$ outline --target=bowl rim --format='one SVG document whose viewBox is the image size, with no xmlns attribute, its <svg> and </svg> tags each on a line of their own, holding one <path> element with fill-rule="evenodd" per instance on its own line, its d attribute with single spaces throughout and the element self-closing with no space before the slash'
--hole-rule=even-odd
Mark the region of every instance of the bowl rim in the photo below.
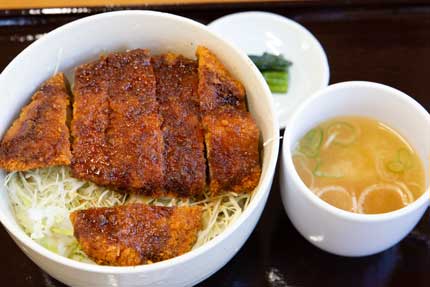
<svg viewBox="0 0 430 287">
<path fill-rule="evenodd" d="M 231 21 L 231 18 L 235 19 L 237 17 L 254 17 L 262 19 L 265 21 L 270 21 L 277 22 L 295 31 L 295 33 L 302 34 L 306 37 L 310 39 L 313 45 L 317 48 L 318 54 L 320 58 L 323 71 L 323 76 L 320 82 L 316 91 L 320 90 L 328 86 L 330 79 L 330 69 L 327 55 L 321 43 L 312 32 L 304 26 L 290 18 L 276 13 L 261 11 L 249 10 L 251 11 L 246 11 L 229 14 L 221 17 L 214 20 L 208 24 L 209 29 L 213 29 L 213 26 L 226 21 Z M 281 129 L 288 128 L 292 119 L 291 115 L 286 117 L 276 116 L 279 122 Z M 312 96 L 311 92 L 304 100 L 306 100 Z M 279 97 L 283 97 L 286 95 L 276 96 Z"/>
<path fill-rule="evenodd" d="M 103 274 L 133 274 L 137 273 L 162 270 L 183 263 L 200 256 L 221 243 L 237 230 L 250 216 L 258 207 L 261 201 L 265 201 L 266 197 L 269 193 L 277 161 L 279 150 L 279 124 L 275 116 L 274 110 L 274 106 L 270 91 L 267 85 L 262 85 L 269 109 L 272 112 L 268 115 L 272 124 L 268 132 L 269 136 L 269 145 L 272 145 L 273 150 L 271 156 L 268 160 L 265 177 L 262 176 L 254 196 L 249 205 L 237 220 L 230 225 L 226 230 L 216 237 L 200 247 L 173 258 L 147 265 L 129 266 L 109 266 L 87 263 L 74 260 L 55 253 L 45 248 L 30 238 L 21 228 L 16 222 L 12 222 L 7 219 L 0 209 L 0 221 L 9 233 L 24 246 L 32 250 L 41 256 L 59 264 L 78 270 Z M 97 14 L 78 19 L 63 25 L 51 31 L 27 47 L 9 63 L 0 75 L 0 79 L 14 67 L 17 59 L 31 52 L 33 48 L 43 44 L 56 36 L 78 26 L 95 21 L 102 18 L 136 16 L 154 16 L 185 23 L 198 29 L 202 30 L 213 38 L 222 43 L 240 59 L 253 74 L 255 74 L 261 83 L 265 83 L 263 78 L 249 58 L 238 49 L 207 28 L 206 26 L 196 21 L 180 16 L 168 13 L 148 10 L 124 10 Z"/>
<path fill-rule="evenodd" d="M 292 153 L 290 147 L 292 143 L 290 135 L 286 129 L 283 136 L 282 155 L 282 161 L 286 166 L 286 170 L 290 171 L 291 180 L 295 182 L 299 187 L 299 192 L 303 193 L 307 199 L 317 207 L 324 210 L 330 214 L 349 221 L 373 223 L 395 220 L 418 210 L 424 205 L 429 205 L 430 201 L 430 184 L 421 196 L 409 205 L 393 211 L 379 214 L 359 214 L 343 210 L 333 206 L 316 196 L 303 182 L 295 169 L 292 159 Z M 362 88 L 369 88 L 388 92 L 406 105 L 412 106 L 428 124 L 430 127 L 430 115 L 423 106 L 420 105 L 416 100 L 399 90 L 383 84 L 367 81 L 347 81 L 333 84 L 317 92 L 300 106 L 291 118 L 293 124 L 297 122 L 297 118 L 303 113 L 305 113 L 311 103 L 321 97 L 328 97 L 333 91 L 347 88 L 351 89 Z M 288 192 L 283 189 L 283 193 Z"/>
</svg>

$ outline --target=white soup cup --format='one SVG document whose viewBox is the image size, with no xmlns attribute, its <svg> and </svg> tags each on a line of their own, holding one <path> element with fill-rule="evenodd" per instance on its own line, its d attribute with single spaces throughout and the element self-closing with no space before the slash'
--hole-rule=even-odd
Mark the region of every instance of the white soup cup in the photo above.
<svg viewBox="0 0 430 287">
<path fill-rule="evenodd" d="M 384 250 L 396 244 L 412 230 L 424 213 L 429 204 L 429 165 L 430 143 L 430 115 L 422 106 L 413 99 L 399 90 L 380 84 L 368 82 L 345 82 L 332 85 L 316 93 L 299 107 L 293 116 L 285 132 L 282 152 L 281 193 L 284 206 L 289 217 L 296 229 L 310 242 L 321 249 L 338 255 L 349 256 L 361 256 L 370 255 Z M 412 203 L 398 210 L 381 214 L 357 214 L 339 209 L 327 203 L 318 197 L 303 183 L 295 169 L 292 159 L 292 153 L 297 143 L 309 130 L 325 120 L 335 117 L 348 115 L 370 117 L 386 124 L 398 132 L 407 140 L 418 154 L 424 165 L 426 177 L 426 192 Z"/>
</svg>

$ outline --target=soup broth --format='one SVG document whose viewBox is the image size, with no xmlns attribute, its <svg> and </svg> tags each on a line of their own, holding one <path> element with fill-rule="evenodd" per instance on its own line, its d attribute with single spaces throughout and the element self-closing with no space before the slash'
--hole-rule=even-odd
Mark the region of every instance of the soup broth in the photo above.
<svg viewBox="0 0 430 287">
<path fill-rule="evenodd" d="M 395 131 L 381 122 L 369 118 L 353 116 L 349 117 L 337 117 L 324 122 L 311 130 L 300 140 L 293 154 L 293 160 L 296 170 L 303 181 L 315 194 L 328 203 L 338 208 L 352 212 L 370 214 L 390 212 L 401 208 L 411 203 L 423 194 L 425 190 L 425 174 L 423 165 L 419 157 L 404 138 Z"/>
</svg>

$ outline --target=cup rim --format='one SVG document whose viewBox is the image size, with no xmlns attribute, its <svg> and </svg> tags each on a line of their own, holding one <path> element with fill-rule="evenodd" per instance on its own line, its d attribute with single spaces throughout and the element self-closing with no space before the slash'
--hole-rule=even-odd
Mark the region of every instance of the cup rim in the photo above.
<svg viewBox="0 0 430 287">
<path fill-rule="evenodd" d="M 273 134 L 269 144 L 273 146 L 273 151 L 268 161 L 266 175 L 261 178 L 258 189 L 250 203 L 238 219 L 234 222 L 223 232 L 213 239 L 198 248 L 185 253 L 170 259 L 147 265 L 129 266 L 108 266 L 92 264 L 78 261 L 62 256 L 45 248 L 30 238 L 21 228 L 16 222 L 12 222 L 5 217 L 4 213 L 0 210 L 0 221 L 15 241 L 19 241 L 24 247 L 18 245 L 28 255 L 26 247 L 34 251 L 36 254 L 56 263 L 73 269 L 104 274 L 132 274 L 157 271 L 181 264 L 208 252 L 211 249 L 220 244 L 233 234 L 243 224 L 265 199 L 269 193 L 277 161 L 279 150 L 279 124 L 275 116 L 273 100 L 270 97 L 267 104 L 271 112 L 268 116 L 273 124 L 269 130 L 269 134 Z M 18 57 L 30 53 L 33 48 L 70 29 L 99 19 L 112 17 L 135 16 L 155 16 L 176 21 L 185 23 L 204 31 L 219 42 L 221 42 L 242 60 L 242 62 L 247 64 L 245 68 L 250 69 L 258 78 L 261 83 L 264 83 L 264 78 L 248 57 L 235 47 L 210 30 L 204 25 L 196 21 L 180 16 L 168 13 L 148 10 L 124 10 L 97 14 L 72 21 L 55 29 L 33 43 L 26 48 L 9 63 L 0 75 L 0 78 L 11 69 L 13 69 Z M 265 84 L 261 86 L 265 92 L 265 96 L 272 97 L 268 86 Z"/>
<path fill-rule="evenodd" d="M 429 205 L 430 201 L 430 184 L 422 195 L 409 205 L 393 211 L 379 214 L 363 214 L 355 213 L 343 210 L 331 205 L 318 197 L 304 184 L 297 172 L 292 161 L 291 144 L 291 137 L 287 128 L 283 135 L 282 158 L 283 162 L 287 167 L 290 172 L 291 179 L 299 186 L 299 192 L 303 192 L 307 199 L 312 202 L 315 206 L 324 210 L 331 214 L 347 220 L 358 222 L 367 222 L 372 223 L 377 222 L 394 220 L 400 217 L 408 215 L 426 204 Z M 367 81 L 348 81 L 330 85 L 314 94 L 304 102 L 300 106 L 296 111 L 291 118 L 290 125 L 295 123 L 300 114 L 304 113 L 309 105 L 318 98 L 326 96 L 335 90 L 346 88 L 370 88 L 379 90 L 383 90 L 390 93 L 395 97 L 406 105 L 412 106 L 428 124 L 430 127 L 430 114 L 416 100 L 399 90 L 383 84 Z"/>
</svg>

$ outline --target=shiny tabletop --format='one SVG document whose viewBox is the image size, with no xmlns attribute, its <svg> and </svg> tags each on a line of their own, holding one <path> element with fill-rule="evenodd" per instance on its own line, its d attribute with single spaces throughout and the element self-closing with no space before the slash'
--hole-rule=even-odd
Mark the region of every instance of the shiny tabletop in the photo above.
<svg viewBox="0 0 430 287">
<path fill-rule="evenodd" d="M 376 4 L 372 1 L 299 1 L 279 3 L 263 3 L 218 5 L 152 6 L 148 8 L 185 16 L 206 24 L 217 18 L 231 13 L 250 10 L 263 10 L 284 15 L 304 25 L 319 39 L 327 54 L 331 72 L 330 83 L 352 80 L 363 80 L 379 82 L 400 89 L 414 98 L 430 112 L 430 2 L 426 1 L 382 1 Z M 400 243 L 380 254 L 359 258 L 348 258 L 331 255 L 318 249 L 306 241 L 294 228 L 285 213 L 280 199 L 278 174 L 277 170 L 267 205 L 256 228 L 244 246 L 229 263 L 198 286 L 231 286 L 235 287 L 256 286 L 361 286 L 365 287 L 382 286 L 430 286 L 430 216 L 428 211 L 411 233 Z M 104 8 L 66 8 L 54 10 L 33 9 L 29 10 L 0 11 L 0 69 L 4 68 L 20 51 L 43 34 L 63 24 L 84 16 L 109 10 L 121 9 L 125 7 Z M 0 263 L 1 286 L 64 286 L 41 270 L 20 251 L 4 229 L 0 227 L 0 251 L 2 259 Z"/>
</svg>

